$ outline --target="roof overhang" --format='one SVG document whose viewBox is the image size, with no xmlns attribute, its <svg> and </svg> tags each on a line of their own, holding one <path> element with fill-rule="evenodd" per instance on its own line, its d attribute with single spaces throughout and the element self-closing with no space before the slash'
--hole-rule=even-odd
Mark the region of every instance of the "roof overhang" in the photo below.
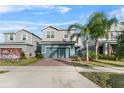
<svg viewBox="0 0 124 93">
<path fill-rule="evenodd" d="M 77 42 L 73 41 L 41 41 L 40 45 L 41 44 L 54 44 L 52 45 L 57 44 L 61 44 L 59 45 L 64 44 L 75 44 Z"/>
<path fill-rule="evenodd" d="M 22 42 L 1 42 L 0 45 L 25 45 L 32 46 L 34 45 Z"/>
</svg>

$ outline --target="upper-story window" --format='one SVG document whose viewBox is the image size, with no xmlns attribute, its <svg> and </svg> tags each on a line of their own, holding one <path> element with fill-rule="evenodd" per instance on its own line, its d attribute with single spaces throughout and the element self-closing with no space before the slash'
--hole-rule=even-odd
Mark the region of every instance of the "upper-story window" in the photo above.
<svg viewBox="0 0 124 93">
<path fill-rule="evenodd" d="M 51 38 L 54 38 L 55 37 L 54 32 L 55 31 L 51 31 Z"/>
<path fill-rule="evenodd" d="M 53 31 L 49 32 L 51 31 L 47 31 L 47 38 L 54 38 L 55 36 L 55 32 Z"/>
<path fill-rule="evenodd" d="M 69 32 L 65 31 L 64 38 L 68 38 L 68 33 Z"/>
<path fill-rule="evenodd" d="M 9 40 L 14 40 L 14 35 L 12 34 L 10 34 L 10 36 Z"/>
<path fill-rule="evenodd" d="M 112 40 L 116 40 L 117 38 L 117 32 L 111 32 L 111 38 Z"/>
<path fill-rule="evenodd" d="M 26 40 L 26 34 L 23 34 L 22 39 L 22 40 Z"/>
<path fill-rule="evenodd" d="M 27 40 L 28 36 L 27 38 L 27 34 L 22 34 L 21 36 L 21 40 Z"/>
<path fill-rule="evenodd" d="M 47 38 L 50 38 L 50 31 L 47 31 Z"/>
</svg>

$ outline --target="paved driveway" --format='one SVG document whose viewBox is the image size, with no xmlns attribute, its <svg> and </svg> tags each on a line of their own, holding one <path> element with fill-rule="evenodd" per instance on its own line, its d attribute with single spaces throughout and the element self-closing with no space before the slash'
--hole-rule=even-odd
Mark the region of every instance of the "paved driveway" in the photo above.
<svg viewBox="0 0 124 93">
<path fill-rule="evenodd" d="M 65 66 L 72 65 L 71 60 L 66 58 L 64 59 L 55 59 L 47 58 L 42 60 L 41 60 L 35 63 L 30 65 L 31 66 Z"/>
<path fill-rule="evenodd" d="M 53 66 L 53 64 L 50 65 L 48 64 L 39 63 L 42 62 L 40 61 L 38 63 L 34 64 L 31 66 L 24 66 L 6 67 L 2 66 L 1 65 L 0 70 L 10 70 L 10 72 L 2 74 L 0 74 L 0 87 L 10 88 L 14 87 L 15 88 L 48 88 L 79 88 L 77 87 L 84 88 L 94 88 L 99 87 L 88 79 L 78 73 L 74 67 L 70 65 L 66 65 L 69 63 L 64 60 L 58 61 L 56 59 L 55 63 L 53 59 L 50 60 L 49 58 L 49 61 L 48 60 L 41 61 L 43 62 L 49 63 L 50 62 L 52 62 L 56 64 L 56 66 Z"/>
</svg>

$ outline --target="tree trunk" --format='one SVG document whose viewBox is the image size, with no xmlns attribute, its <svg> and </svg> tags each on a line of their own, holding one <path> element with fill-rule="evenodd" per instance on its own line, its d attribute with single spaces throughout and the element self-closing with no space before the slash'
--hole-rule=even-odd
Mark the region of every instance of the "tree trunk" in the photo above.
<svg viewBox="0 0 124 93">
<path fill-rule="evenodd" d="M 98 39 L 96 39 L 95 42 L 95 47 L 96 49 L 95 48 L 96 56 L 96 60 L 98 60 Z"/>
<path fill-rule="evenodd" d="M 86 43 L 86 61 L 89 61 L 89 40 L 87 38 Z"/>
</svg>

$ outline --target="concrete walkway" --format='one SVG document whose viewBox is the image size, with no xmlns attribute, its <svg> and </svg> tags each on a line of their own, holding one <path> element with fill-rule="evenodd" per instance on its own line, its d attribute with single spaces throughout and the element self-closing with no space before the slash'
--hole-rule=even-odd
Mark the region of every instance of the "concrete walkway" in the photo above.
<svg viewBox="0 0 124 93">
<path fill-rule="evenodd" d="M 75 67 L 76 71 L 79 72 L 106 72 L 119 73 L 124 73 L 124 68 L 122 67 L 116 67 L 111 66 L 107 67 Z"/>
<path fill-rule="evenodd" d="M 97 88 L 100 86 L 98 86 L 92 82 L 88 79 L 78 73 L 73 66 L 13 66 L 5 67 L 7 66 L 2 66 L 1 65 L 0 70 L 9 70 L 11 71 L 3 74 L 0 74 L 0 87 L 3 88 Z"/>
</svg>

